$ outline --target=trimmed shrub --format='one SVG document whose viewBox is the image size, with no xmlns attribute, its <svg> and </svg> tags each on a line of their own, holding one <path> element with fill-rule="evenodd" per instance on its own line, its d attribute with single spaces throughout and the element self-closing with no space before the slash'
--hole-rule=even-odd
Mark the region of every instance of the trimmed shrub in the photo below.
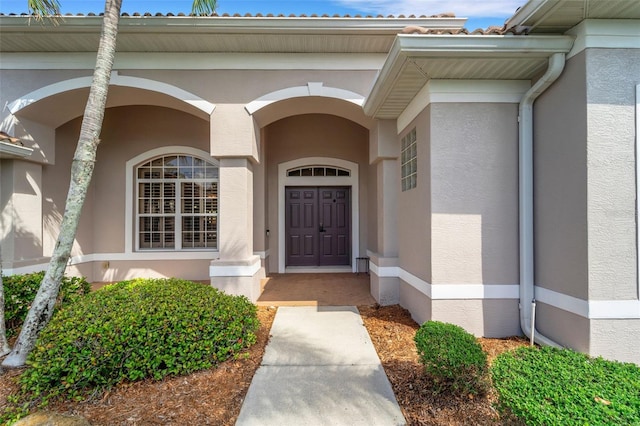
<svg viewBox="0 0 640 426">
<path fill-rule="evenodd" d="M 493 363 L 491 370 L 494 384 L 499 396 L 499 409 L 513 415 L 527 424 L 640 425 L 640 367 L 634 364 L 609 361 L 599 358 L 591 358 L 585 355 L 568 349 L 523 347 L 515 351 L 502 354 Z"/>
<path fill-rule="evenodd" d="M 180 375 L 211 367 L 231 357 L 256 342 L 255 332 L 259 325 L 255 306 L 243 297 L 227 295 L 209 286 L 177 279 L 138 279 L 107 286 L 58 311 L 41 334 L 27 362 L 30 367 L 20 377 L 22 392 L 32 400 L 60 395 L 81 398 L 90 390 L 94 392 L 111 387 L 123 381 L 133 381 L 149 378 L 158 380 L 166 376 Z"/>
<path fill-rule="evenodd" d="M 488 388 L 487 377 L 487 361 L 486 356 L 475 337 L 457 325 L 435 321 L 427 321 L 418 329 L 414 338 L 420 359 L 425 368 L 425 373 L 435 381 L 438 391 L 448 390 L 463 394 L 484 394 Z"/>
<path fill-rule="evenodd" d="M 3 276 L 3 282 L 5 297 L 5 320 L 8 338 L 15 334 L 21 327 L 43 279 L 45 274 L 45 271 L 33 273 L 8 276 Z M 72 302 L 89 293 L 91 288 L 90 284 L 82 277 L 68 277 L 64 276 L 62 280 L 60 289 L 56 305 L 58 307 Z"/>
</svg>

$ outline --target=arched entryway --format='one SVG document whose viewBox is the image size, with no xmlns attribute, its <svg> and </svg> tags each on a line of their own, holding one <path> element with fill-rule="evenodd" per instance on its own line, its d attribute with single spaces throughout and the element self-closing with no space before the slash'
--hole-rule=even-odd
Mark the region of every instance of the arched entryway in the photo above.
<svg viewBox="0 0 640 426">
<path fill-rule="evenodd" d="M 309 85 L 285 89 L 263 96 L 245 107 L 253 116 L 255 125 L 259 128 L 259 147 L 261 163 L 254 167 L 254 251 L 264 256 L 268 272 L 279 273 L 308 271 L 321 272 L 356 272 L 356 257 L 366 256 L 367 222 L 366 213 L 361 206 L 367 204 L 369 177 L 369 131 L 374 122 L 363 114 L 361 105 L 362 97 L 352 92 L 324 86 L 320 83 L 309 83 Z M 287 219 L 293 217 L 291 209 L 303 208 L 296 205 L 292 197 L 306 198 L 308 211 L 307 236 L 296 235 Z M 296 244 L 292 241 L 297 239 L 298 249 L 305 248 L 309 257 L 301 261 L 294 261 L 295 253 L 290 249 Z M 327 224 L 327 217 L 331 219 L 331 224 Z"/>
</svg>

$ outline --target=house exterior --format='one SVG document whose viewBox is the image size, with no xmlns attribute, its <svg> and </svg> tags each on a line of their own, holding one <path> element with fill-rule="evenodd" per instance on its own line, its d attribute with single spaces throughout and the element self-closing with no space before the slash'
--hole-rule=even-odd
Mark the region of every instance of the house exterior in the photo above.
<svg viewBox="0 0 640 426">
<path fill-rule="evenodd" d="M 447 15 L 427 17 L 123 16 L 97 163 L 68 270 L 94 281 L 114 281 L 140 276 L 171 276 L 210 281 L 215 287 L 256 300 L 260 294 L 260 280 L 270 273 L 357 271 L 369 262 L 372 295 L 382 304 L 402 304 L 419 323 L 431 319 L 459 324 L 475 335 L 493 337 L 532 333 L 539 342 L 570 347 L 594 355 L 640 363 L 640 308 L 638 252 L 638 139 L 640 116 L 640 2 L 633 0 L 529 0 L 501 28 L 466 32 L 463 19 Z M 19 138 L 24 146 L 0 140 L 1 251 L 3 274 L 30 272 L 46 267 L 64 208 L 71 163 L 92 74 L 102 18 L 95 16 L 68 16 L 58 25 L 34 23 L 28 16 L 0 16 L 0 90 L 2 131 Z"/>
</svg>

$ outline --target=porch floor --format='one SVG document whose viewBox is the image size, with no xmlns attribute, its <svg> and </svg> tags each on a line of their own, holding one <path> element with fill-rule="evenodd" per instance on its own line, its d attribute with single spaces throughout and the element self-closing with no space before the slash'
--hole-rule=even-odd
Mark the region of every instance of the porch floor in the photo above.
<svg viewBox="0 0 640 426">
<path fill-rule="evenodd" d="M 288 274 L 272 274 L 262 281 L 263 291 L 256 304 L 260 306 L 347 306 L 370 305 L 377 303 L 370 293 L 369 275 L 362 273 L 358 274 L 350 273 L 292 273 Z"/>
</svg>

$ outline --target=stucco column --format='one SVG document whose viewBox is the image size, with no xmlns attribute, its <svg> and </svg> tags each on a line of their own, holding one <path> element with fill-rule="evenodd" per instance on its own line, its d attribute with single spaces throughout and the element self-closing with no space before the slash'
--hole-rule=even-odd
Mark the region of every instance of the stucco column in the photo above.
<svg viewBox="0 0 640 426">
<path fill-rule="evenodd" d="M 219 105 L 211 118 L 211 155 L 219 159 L 219 258 L 211 262 L 210 273 L 212 286 L 231 294 L 244 295 L 254 302 L 260 295 L 260 281 L 264 276 L 264 268 L 261 264 L 260 257 L 253 254 L 254 189 L 253 163 L 258 161 L 258 143 L 252 119 L 245 110 L 238 105 Z"/>
<path fill-rule="evenodd" d="M 376 219 L 377 237 L 375 251 L 369 250 L 371 277 L 371 293 L 378 302 L 383 305 L 399 303 L 399 280 L 395 271 L 398 264 L 398 242 L 397 238 L 398 204 L 398 193 L 400 189 L 398 165 L 399 149 L 399 144 L 397 140 L 397 129 L 395 120 L 379 120 L 370 132 L 370 162 L 376 169 Z"/>
</svg>

